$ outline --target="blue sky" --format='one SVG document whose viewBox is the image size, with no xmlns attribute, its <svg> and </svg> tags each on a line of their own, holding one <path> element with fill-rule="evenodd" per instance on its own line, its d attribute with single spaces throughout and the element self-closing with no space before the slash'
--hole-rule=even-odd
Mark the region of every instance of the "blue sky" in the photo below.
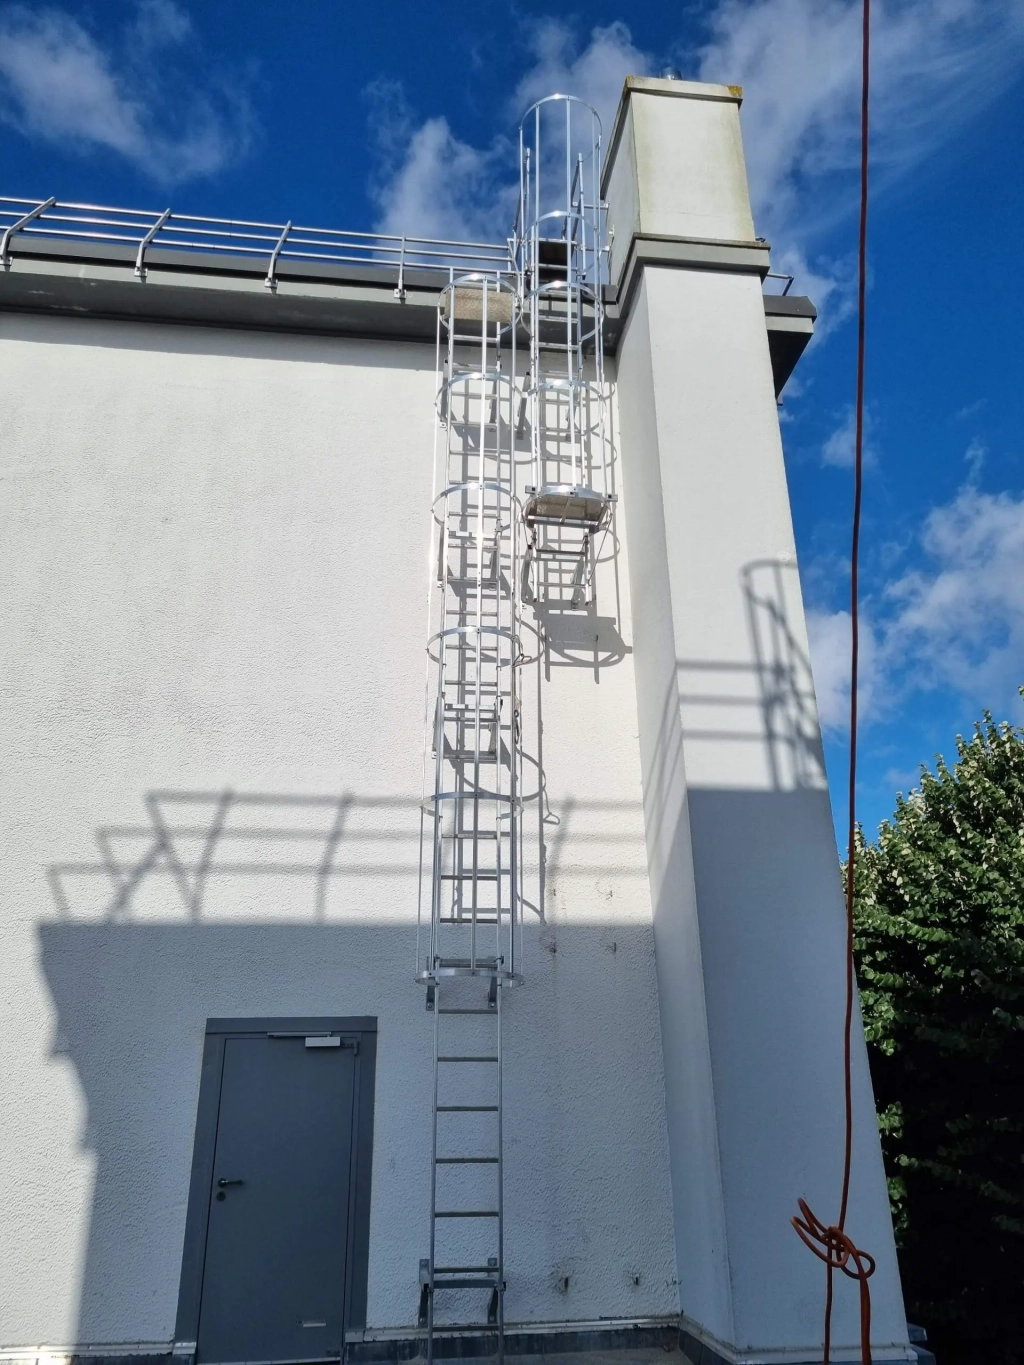
<svg viewBox="0 0 1024 1365">
<path fill-rule="evenodd" d="M 684 75 L 744 85 L 744 136 L 758 229 L 773 242 L 775 267 L 792 271 L 821 309 L 820 333 L 784 396 L 783 433 L 837 823 L 844 821 L 848 544 L 854 343 L 852 304 L 859 7 L 851 0 L 706 0 L 702 3 L 595 3 L 579 11 L 521 0 L 370 5 L 314 0 L 290 7 L 239 0 L 103 0 L 21 5 L 0 1 L 0 185 L 3 193 L 322 225 L 454 235 L 505 236 L 504 191 L 515 163 L 509 139 L 522 101 L 557 87 L 584 94 L 610 114 L 624 75 L 677 65 Z M 937 751 L 945 752 L 983 707 L 1024 722 L 1016 687 L 1024 681 L 1024 328 L 1019 301 L 1019 226 L 1024 219 L 1020 132 L 1024 125 L 1024 4 L 1006 0 L 875 0 L 874 147 L 868 382 L 869 450 L 865 510 L 865 663 L 859 812 L 869 833 Z"/>
</svg>

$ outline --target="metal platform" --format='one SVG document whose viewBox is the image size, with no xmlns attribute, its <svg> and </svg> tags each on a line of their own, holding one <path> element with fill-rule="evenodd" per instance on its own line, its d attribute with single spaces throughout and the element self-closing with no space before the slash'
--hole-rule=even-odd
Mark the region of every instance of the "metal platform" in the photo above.
<svg viewBox="0 0 1024 1365">
<path fill-rule="evenodd" d="M 527 498 L 523 505 L 523 520 L 528 527 L 541 526 L 570 526 L 586 530 L 592 534 L 607 528 L 611 520 L 615 499 L 613 495 L 598 493 L 591 489 L 562 484 L 547 486 L 539 489 L 527 488 Z"/>
</svg>

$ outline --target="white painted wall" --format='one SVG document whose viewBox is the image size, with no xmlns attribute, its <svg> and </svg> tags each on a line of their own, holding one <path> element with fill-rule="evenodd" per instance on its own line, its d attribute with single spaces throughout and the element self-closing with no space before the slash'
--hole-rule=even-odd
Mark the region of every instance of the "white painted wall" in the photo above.
<svg viewBox="0 0 1024 1365">
<path fill-rule="evenodd" d="M 432 348 L 96 321 L 0 317 L 0 476 L 6 520 L 0 555 L 2 905 L 0 919 L 4 1204 L 0 1259 L 0 1345 L 168 1341 L 173 1329 L 203 1030 L 207 1016 L 371 1013 L 380 1019 L 368 1323 L 379 1329 L 415 1323 L 418 1260 L 427 1247 L 430 1019 L 412 982 L 434 381 Z M 579 667 L 580 641 L 552 650 L 531 733 L 541 724 L 548 804 L 546 924 L 527 925 L 524 986 L 507 999 L 506 1238 L 510 1320 L 561 1321 L 668 1314 L 678 1310 L 652 927 L 644 846 L 627 572 L 622 544 L 599 576 L 595 632 L 618 663 Z M 182 887 L 164 858 L 151 866 L 155 816 L 170 825 L 178 858 L 198 865 L 216 803 L 145 799 L 153 792 L 224 794 L 274 797 L 262 806 L 230 805 L 203 884 Z M 302 804 L 311 795 L 347 802 L 330 877 L 315 876 L 338 807 Z"/>
<path fill-rule="evenodd" d="M 653 901 L 681 1308 L 700 1336 L 750 1361 L 820 1359 L 823 1315 L 823 1269 L 789 1225 L 801 1196 L 827 1224 L 837 1215 L 842 1176 L 845 923 L 759 279 L 726 264 L 714 269 L 646 267 L 618 354 L 618 390 L 648 851 Z M 636 200 L 641 231 L 748 241 L 753 237 L 738 120 L 739 91 L 684 82 L 630 80 L 625 93 L 635 145 L 621 139 L 608 171 L 610 205 Z M 878 1263 L 871 1285 L 876 1360 L 911 1360 L 863 1035 L 858 1020 L 854 1040 L 855 1144 L 848 1232 Z M 838 1289 L 833 1342 L 839 1360 L 860 1359 L 856 1288 L 843 1281 Z"/>
<path fill-rule="evenodd" d="M 841 1183 L 844 919 L 760 293 L 756 277 L 722 272 L 648 268 L 620 350 L 619 402 L 635 619 L 636 671 L 658 967 L 682 1310 L 713 1338 L 754 1354 L 753 1359 L 811 1359 L 821 1350 L 823 1270 L 788 1225 L 801 1196 L 828 1222 L 835 1216 Z M 881 1360 L 906 1358 L 906 1330 L 865 1050 L 858 1026 L 854 1052 L 855 1159 L 849 1232 L 879 1263 L 872 1285 L 874 1340 Z M 838 1295 L 835 1341 L 857 1359 L 857 1291 L 844 1283 Z"/>
</svg>

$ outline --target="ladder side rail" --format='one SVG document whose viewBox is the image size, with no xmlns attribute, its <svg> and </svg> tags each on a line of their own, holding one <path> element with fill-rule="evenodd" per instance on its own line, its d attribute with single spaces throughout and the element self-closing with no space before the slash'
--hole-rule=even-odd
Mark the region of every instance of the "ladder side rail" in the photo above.
<svg viewBox="0 0 1024 1365">
<path fill-rule="evenodd" d="M 522 821 L 519 806 L 519 778 L 522 738 L 518 684 L 522 646 L 522 630 L 520 584 L 520 557 L 521 541 L 520 524 L 516 512 L 516 464 L 515 453 L 516 431 L 516 412 L 517 326 L 510 330 L 510 348 L 511 382 L 509 395 L 507 424 L 509 481 L 512 500 L 510 508 L 510 579 L 513 662 L 510 674 L 510 724 L 509 839 L 510 890 L 509 969 L 514 976 L 518 970 L 521 954 L 517 953 L 516 934 L 522 932 L 521 873 L 521 841 Z"/>
<path fill-rule="evenodd" d="M 486 278 L 481 286 L 481 309 L 478 411 L 476 517 L 476 560 L 475 703 L 473 749 L 473 782 L 474 788 L 473 811 L 471 935 L 470 961 L 471 970 L 477 967 L 477 928 L 480 887 L 480 854 L 481 720 L 484 642 L 482 627 L 484 566 L 485 562 L 485 518 L 484 514 L 485 490 L 486 432 L 490 382 L 488 335 L 489 290 Z"/>
<path fill-rule="evenodd" d="M 430 942 L 428 969 L 433 967 L 440 952 L 440 945 L 438 941 L 438 921 L 441 911 L 443 860 L 443 849 L 444 803 L 442 799 L 444 766 L 445 706 L 446 636 L 438 637 L 438 662 L 437 701 L 435 706 L 434 751 L 435 768 L 431 913 Z"/>
<path fill-rule="evenodd" d="M 508 630 L 510 657 L 513 647 L 511 636 L 511 601 L 505 588 L 505 563 L 510 551 L 515 512 L 514 491 L 511 480 L 511 466 L 506 457 L 510 393 L 514 386 L 514 376 L 510 374 L 507 382 L 500 382 L 494 397 L 495 471 L 498 486 L 502 489 L 496 518 L 493 563 L 497 613 L 496 619 L 502 629 Z M 495 832 L 495 960 L 499 965 L 507 965 L 507 955 L 503 950 L 505 906 L 504 889 L 505 870 L 504 843 L 499 816 L 502 802 L 497 798 L 491 802 L 490 818 Z M 504 739 L 508 701 L 508 683 L 499 676 L 503 667 L 499 653 L 498 703 L 495 713 L 495 793 L 504 793 Z M 495 328 L 495 367 L 497 376 L 504 381 L 502 331 L 499 323 Z M 510 331 L 515 328 L 515 307 L 512 299 Z"/>
<path fill-rule="evenodd" d="M 427 1365 L 432 1365 L 433 1359 L 437 1202 L 437 1151 L 439 1056 L 439 1032 L 442 992 L 439 982 L 434 985 L 433 1048 L 433 1085 L 430 1214 L 427 1310 Z"/>
<path fill-rule="evenodd" d="M 498 605 L 497 621 L 503 630 L 508 630 L 509 650 L 511 656 L 511 601 L 505 589 L 505 567 L 511 544 L 510 535 L 515 513 L 514 492 L 510 479 L 510 468 L 506 458 L 508 388 L 514 385 L 514 378 L 510 374 L 506 385 L 503 381 L 495 396 L 495 443 L 494 458 L 496 479 L 503 492 L 500 502 L 507 505 L 507 511 L 499 511 L 495 526 L 493 568 Z M 499 818 L 501 802 L 495 798 L 490 804 L 489 817 L 495 828 L 495 959 L 499 966 L 507 966 L 507 955 L 503 950 L 506 903 L 505 893 L 506 863 L 504 852 L 505 841 Z M 506 730 L 508 706 L 508 684 L 499 652 L 498 692 L 499 700 L 495 718 L 496 783 L 493 790 L 500 795 L 505 791 L 505 766 L 507 749 L 504 738 Z M 495 373 L 504 380 L 504 352 L 501 326 L 495 328 Z M 515 311 L 513 301 L 512 326 L 514 330 Z"/>
<path fill-rule="evenodd" d="M 447 762 L 445 751 L 447 732 L 447 706 L 451 665 L 450 650 L 452 637 L 445 633 L 438 637 L 439 670 L 438 679 L 435 786 L 438 817 L 435 825 L 434 880 L 432 903 L 432 951 L 429 965 L 432 970 L 443 953 L 441 920 L 445 912 L 444 854 L 443 835 L 446 802 L 440 800 L 440 793 L 448 789 L 445 777 Z M 455 400 L 450 384 L 455 364 L 456 332 L 453 315 L 447 330 L 446 378 L 448 382 L 446 401 L 447 414 L 445 448 L 444 489 L 451 485 L 453 446 L 456 442 L 456 416 L 453 404 Z M 442 549 L 441 618 L 438 624 L 442 631 L 447 631 L 452 519 L 450 499 L 445 496 L 443 514 L 441 518 Z M 459 792 L 457 768 L 451 790 Z M 457 883 L 452 881 L 452 902 L 457 895 Z M 455 800 L 453 816 L 457 820 L 459 801 Z M 455 663 L 457 677 L 461 662 L 457 654 Z M 451 294 L 454 300 L 454 281 Z"/>
<path fill-rule="evenodd" d="M 424 892 L 424 859 L 427 831 L 427 788 L 430 752 L 429 737 L 433 728 L 436 732 L 436 716 L 432 718 L 430 712 L 432 665 L 428 646 L 426 653 L 424 688 L 424 747 L 421 778 L 419 857 L 420 871 L 417 894 L 416 970 L 417 977 L 425 963 L 421 953 L 423 934 Z M 433 564 L 440 563 L 441 549 L 443 542 L 443 528 L 436 529 L 436 518 L 431 518 L 430 558 L 428 562 L 428 584 L 426 598 L 426 640 L 431 639 L 434 603 L 436 588 Z M 441 474 L 441 442 L 439 438 L 442 430 L 439 408 L 433 426 L 431 507 L 435 506 Z M 436 403 L 440 405 L 440 392 L 443 373 L 441 313 L 438 309 L 435 321 L 435 383 Z M 432 922 L 433 891 L 431 887 L 431 918 Z M 435 538 L 438 548 L 436 560 L 434 553 Z M 436 794 L 436 778 L 434 788 Z"/>
<path fill-rule="evenodd" d="M 503 1035 L 502 1008 L 503 988 L 499 979 L 495 996 L 495 1006 L 497 1014 L 497 1066 L 496 1070 L 497 1104 L 496 1122 L 497 1128 L 497 1261 L 497 1305 L 498 1347 L 497 1356 L 499 1365 L 504 1365 L 504 1293 L 505 1287 L 503 1169 Z"/>
<path fill-rule="evenodd" d="M 599 396 L 599 454 L 602 484 L 600 490 L 607 498 L 614 492 L 610 460 L 607 395 L 605 386 L 604 327 L 605 318 L 603 268 L 603 218 L 604 210 L 601 199 L 601 178 L 603 163 L 603 131 L 599 126 L 592 161 L 592 181 L 591 198 L 594 307 L 594 358 L 595 380 Z"/>
</svg>

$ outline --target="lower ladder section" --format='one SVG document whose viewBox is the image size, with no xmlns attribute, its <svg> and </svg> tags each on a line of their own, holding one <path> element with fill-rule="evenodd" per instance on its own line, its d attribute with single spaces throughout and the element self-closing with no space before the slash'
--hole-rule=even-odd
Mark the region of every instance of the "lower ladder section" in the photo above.
<svg viewBox="0 0 1024 1365">
<path fill-rule="evenodd" d="M 496 1359 L 504 1359 L 504 1291 L 502 1117 L 502 983 L 497 975 L 448 976 L 429 983 L 427 1002 L 434 1012 L 434 1046 L 430 1232 L 430 1255 L 420 1262 L 420 1325 L 426 1329 L 427 1362 L 434 1361 L 436 1335 L 470 1333 L 496 1337 Z"/>
</svg>

